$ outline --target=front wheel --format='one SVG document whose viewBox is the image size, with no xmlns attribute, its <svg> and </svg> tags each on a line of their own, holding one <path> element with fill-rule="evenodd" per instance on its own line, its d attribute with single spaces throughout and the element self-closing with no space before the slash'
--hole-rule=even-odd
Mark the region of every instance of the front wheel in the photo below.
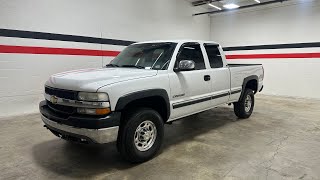
<svg viewBox="0 0 320 180">
<path fill-rule="evenodd" d="M 254 94 L 253 90 L 249 89 L 245 89 L 245 91 L 243 95 L 239 101 L 235 103 L 234 104 L 234 112 L 236 116 L 243 119 L 248 118 L 251 116 L 254 106 Z"/>
<path fill-rule="evenodd" d="M 118 149 L 123 157 L 127 160 L 134 163 L 142 162 L 146 161 L 150 159 L 157 153 L 161 146 L 163 138 L 164 130 L 164 124 L 162 119 L 158 112 L 152 109 L 147 108 L 143 108 L 135 111 L 128 116 L 127 117 L 128 119 L 119 133 L 120 133 L 120 137 L 118 139 Z"/>
</svg>

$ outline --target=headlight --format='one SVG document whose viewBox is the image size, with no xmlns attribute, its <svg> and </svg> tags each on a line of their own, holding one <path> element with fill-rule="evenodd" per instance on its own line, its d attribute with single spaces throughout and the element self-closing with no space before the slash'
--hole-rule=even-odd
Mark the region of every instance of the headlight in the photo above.
<svg viewBox="0 0 320 180">
<path fill-rule="evenodd" d="M 79 92 L 78 95 L 78 99 L 84 101 L 109 101 L 109 97 L 108 94 L 99 92 L 97 93 L 80 92 Z"/>
</svg>

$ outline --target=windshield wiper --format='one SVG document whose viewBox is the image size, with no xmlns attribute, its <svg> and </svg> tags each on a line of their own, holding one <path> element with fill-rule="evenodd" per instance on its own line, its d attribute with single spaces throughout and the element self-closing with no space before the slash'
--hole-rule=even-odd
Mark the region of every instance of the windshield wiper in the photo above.
<svg viewBox="0 0 320 180">
<path fill-rule="evenodd" d="M 145 69 L 145 67 L 137 65 L 123 65 L 120 67 L 134 67 L 140 69 Z"/>
<path fill-rule="evenodd" d="M 113 64 L 108 64 L 104 67 L 119 67 L 119 65 Z"/>
</svg>

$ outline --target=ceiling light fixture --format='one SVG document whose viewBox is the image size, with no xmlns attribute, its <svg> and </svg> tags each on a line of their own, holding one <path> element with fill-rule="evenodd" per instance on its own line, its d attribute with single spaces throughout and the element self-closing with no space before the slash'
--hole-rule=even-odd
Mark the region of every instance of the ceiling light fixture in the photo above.
<svg viewBox="0 0 320 180">
<path fill-rule="evenodd" d="M 235 9 L 241 7 L 239 5 L 231 3 L 232 4 L 227 4 L 223 5 L 224 8 L 229 9 Z"/>
<path fill-rule="evenodd" d="M 254 0 L 255 2 L 260 3 L 261 3 L 260 0 Z"/>
<path fill-rule="evenodd" d="M 221 8 L 210 3 L 208 5 L 219 10 L 223 10 Z"/>
</svg>

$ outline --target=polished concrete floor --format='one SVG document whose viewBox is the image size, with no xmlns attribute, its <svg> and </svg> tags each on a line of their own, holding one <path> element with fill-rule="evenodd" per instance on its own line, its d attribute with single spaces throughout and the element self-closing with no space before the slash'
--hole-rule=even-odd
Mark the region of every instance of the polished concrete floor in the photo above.
<svg viewBox="0 0 320 180">
<path fill-rule="evenodd" d="M 55 137 L 43 127 L 39 114 L 35 114 L 11 118 L 0 118 L 0 179 L 71 179 L 75 178 L 94 179 L 204 179 L 320 179 L 320 101 L 303 99 L 286 98 L 258 95 L 254 112 L 250 119 L 238 120 L 233 113 L 232 107 L 221 107 L 192 116 L 165 126 L 165 141 L 160 153 L 154 159 L 142 164 L 130 164 L 123 161 L 117 151 L 114 143 L 103 145 L 81 145 L 69 143 Z"/>
</svg>

